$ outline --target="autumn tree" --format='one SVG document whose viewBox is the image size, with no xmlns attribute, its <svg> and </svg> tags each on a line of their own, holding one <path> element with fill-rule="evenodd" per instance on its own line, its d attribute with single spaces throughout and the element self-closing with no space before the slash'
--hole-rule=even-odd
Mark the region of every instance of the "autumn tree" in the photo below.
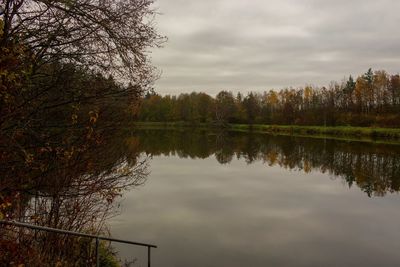
<svg viewBox="0 0 400 267">
<path fill-rule="evenodd" d="M 399 110 L 400 102 L 400 75 L 396 74 L 398 75 L 393 75 L 390 77 L 389 88 L 390 97 L 391 101 L 390 101 L 393 106 L 394 106 L 395 110 Z"/>
<path fill-rule="evenodd" d="M 151 8 L 153 0 L 129 0 L 125 1 L 97 0 L 56 1 L 34 0 L 6 0 L 4 4 L 4 10 L 2 14 L 3 26 L 3 33 L 0 43 L 4 45 L 18 38 L 20 42 L 28 45 L 33 54 L 33 61 L 34 70 L 44 64 L 57 61 L 72 62 L 78 65 L 89 66 L 94 66 L 100 70 L 127 75 L 133 83 L 146 84 L 152 76 L 151 72 L 152 68 L 149 64 L 146 52 L 149 47 L 159 45 L 160 37 L 155 31 L 152 25 L 152 19 L 155 13 Z"/>
<path fill-rule="evenodd" d="M 387 73 L 385 71 L 381 70 L 379 71 L 375 71 L 373 81 L 373 89 L 375 96 L 375 112 L 378 113 L 382 113 L 384 108 L 387 107 L 389 99 L 389 91 L 387 90 L 389 82 L 389 78 Z"/>
<path fill-rule="evenodd" d="M 244 98 L 243 102 L 243 106 L 245 110 L 247 115 L 247 119 L 248 123 L 253 124 L 258 116 L 259 116 L 261 109 L 261 103 L 259 103 L 259 99 L 258 98 L 255 94 L 251 92 Z"/>
<path fill-rule="evenodd" d="M 68 214 L 70 206 L 59 205 L 66 192 L 77 193 L 86 188 L 88 194 L 96 194 L 96 201 L 108 203 L 107 189 L 94 192 L 97 188 L 118 185 L 121 177 L 109 178 L 104 170 L 94 170 L 93 157 L 86 156 L 109 142 L 107 135 L 110 129 L 118 133 L 122 125 L 132 120 L 139 100 L 157 76 L 147 55 L 150 48 L 159 46 L 163 40 L 154 29 L 152 20 L 155 14 L 151 0 L 81 0 L 68 1 L 60 0 L 5 0 L 1 2 L 0 21 L 0 157 L 1 161 L 0 206 L 7 202 L 9 218 L 58 227 L 69 225 L 61 218 L 55 221 L 27 213 L 34 195 L 52 199 L 42 207 L 58 211 L 64 208 Z M 102 216 L 94 214 L 90 219 L 77 216 L 91 228 L 97 226 Z M 86 225 L 70 223 L 71 230 L 80 230 Z M 121 167 L 120 161 L 113 166 Z M 5 214 L 0 210 L 0 218 Z M 135 177 L 127 176 L 128 180 Z"/>
<path fill-rule="evenodd" d="M 220 91 L 222 92 L 218 93 L 215 99 L 215 117 L 217 122 L 224 123 L 231 122 L 234 120 L 234 116 L 237 110 L 236 109 L 235 100 L 232 93 L 227 91 Z"/>
<path fill-rule="evenodd" d="M 345 98 L 345 103 L 344 101 L 345 106 L 344 109 L 352 111 L 353 109 L 353 96 L 356 85 L 356 83 L 351 75 L 350 75 L 343 89 L 343 94 Z"/>
<path fill-rule="evenodd" d="M 47 143 L 50 135 L 59 136 L 61 131 L 64 137 L 69 136 L 65 130 L 79 127 L 83 131 L 95 129 L 89 125 L 107 118 L 109 123 L 120 122 L 114 117 L 119 104 L 119 110 L 133 110 L 129 106 L 136 106 L 141 93 L 148 89 L 155 76 L 147 55 L 148 49 L 160 45 L 163 39 L 154 30 L 152 23 L 154 12 L 151 7 L 152 0 L 131 0 L 125 1 L 97 0 L 57 1 L 31 0 L 5 0 L 0 15 L 0 42 L 1 46 L 0 87 L 0 115 L 0 138 L 3 144 L 9 144 L 0 152 L 7 154 L 6 158 L 20 158 L 22 162 L 30 160 Z M 64 146 L 65 142 L 61 138 L 52 144 L 52 148 Z M 88 136 L 86 132 L 82 132 L 82 136 Z"/>
<path fill-rule="evenodd" d="M 195 101 L 196 108 L 198 116 L 197 119 L 201 122 L 210 122 L 212 118 L 213 114 L 214 104 L 213 98 L 208 95 L 204 93 L 198 93 L 200 94 L 196 94 Z"/>
<path fill-rule="evenodd" d="M 32 126 L 37 121 L 45 122 L 44 116 L 61 108 L 70 111 L 69 116 L 75 118 L 82 106 L 96 103 L 97 108 L 90 113 L 99 115 L 103 103 L 128 99 L 133 102 L 129 104 L 135 106 L 140 94 L 145 91 L 154 80 L 155 74 L 147 56 L 148 48 L 161 45 L 162 39 L 155 31 L 152 24 L 152 19 L 155 13 L 151 8 L 152 0 L 113 1 L 109 0 L 46 1 L 42 0 L 6 0 L 0 17 L 1 25 L 0 43 L 4 53 L 1 54 L 1 72 L 9 79 L 14 79 L 16 88 L 12 90 L 13 86 L 2 80 L 1 101 L 7 102 L 7 106 L 2 106 L 2 123 L 0 131 L 1 136 L 15 136 L 13 132 L 21 130 L 18 125 Z M 11 138 L 9 142 L 14 145 L 16 141 Z M 128 81 L 130 85 L 122 85 Z"/>
</svg>

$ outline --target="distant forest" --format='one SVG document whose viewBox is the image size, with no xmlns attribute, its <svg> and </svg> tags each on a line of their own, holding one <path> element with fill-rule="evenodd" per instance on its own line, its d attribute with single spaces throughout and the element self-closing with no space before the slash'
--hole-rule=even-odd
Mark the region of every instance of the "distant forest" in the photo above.
<svg viewBox="0 0 400 267">
<path fill-rule="evenodd" d="M 230 123 L 255 124 L 300 125 L 340 126 L 357 126 L 400 127 L 400 74 L 390 75 L 385 70 L 374 71 L 370 70 L 355 79 L 351 76 L 341 82 L 331 82 L 328 87 L 307 86 L 299 88 L 290 88 L 279 90 L 270 90 L 262 93 L 256 92 L 251 92 L 246 95 L 239 93 L 235 96 L 231 91 L 221 91 L 214 97 L 204 93 L 187 93 L 176 96 L 162 96 L 153 92 L 149 92 L 144 96 L 138 116 L 140 121 L 159 122 L 168 122 L 181 121 L 193 123 L 216 123 L 223 124 Z"/>
</svg>

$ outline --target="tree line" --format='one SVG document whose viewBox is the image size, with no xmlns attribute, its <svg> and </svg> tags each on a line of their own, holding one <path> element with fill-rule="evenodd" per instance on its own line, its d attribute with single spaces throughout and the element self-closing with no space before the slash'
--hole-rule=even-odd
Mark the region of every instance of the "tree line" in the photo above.
<svg viewBox="0 0 400 267">
<path fill-rule="evenodd" d="M 231 91 L 221 91 L 214 97 L 204 93 L 186 93 L 175 96 L 168 95 L 162 96 L 154 92 L 147 93 L 143 99 L 138 117 L 140 121 L 163 122 L 183 121 L 188 122 L 213 123 L 273 124 L 282 125 L 310 125 L 333 126 L 341 125 L 362 126 L 400 127 L 400 74 L 389 74 L 383 70 L 374 71 L 370 69 L 355 79 L 351 76 L 341 82 L 332 82 L 326 87 L 321 87 L 308 85 L 304 87 L 260 92 L 251 92 L 246 95 L 239 93 L 235 96 Z"/>
</svg>

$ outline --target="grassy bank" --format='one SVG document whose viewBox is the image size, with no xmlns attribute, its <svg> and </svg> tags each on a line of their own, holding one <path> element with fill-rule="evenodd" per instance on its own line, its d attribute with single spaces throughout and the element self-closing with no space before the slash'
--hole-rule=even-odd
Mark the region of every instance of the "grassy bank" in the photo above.
<svg viewBox="0 0 400 267">
<path fill-rule="evenodd" d="M 363 127 L 339 126 L 332 127 L 316 126 L 281 125 L 258 125 L 236 124 L 228 124 L 223 126 L 204 123 L 195 123 L 197 124 L 182 122 L 139 122 L 135 124 L 141 128 L 153 129 L 160 128 L 166 129 L 187 128 L 213 129 L 218 128 L 222 128 L 237 131 L 251 131 L 268 133 L 273 134 L 286 134 L 293 135 L 316 136 L 351 138 L 366 138 L 374 140 L 400 140 L 400 128 L 385 128 Z"/>
</svg>

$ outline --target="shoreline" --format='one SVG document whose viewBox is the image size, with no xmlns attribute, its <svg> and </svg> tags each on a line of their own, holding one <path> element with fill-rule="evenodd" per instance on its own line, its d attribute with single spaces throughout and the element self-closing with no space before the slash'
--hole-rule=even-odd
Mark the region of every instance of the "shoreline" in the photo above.
<svg viewBox="0 0 400 267">
<path fill-rule="evenodd" d="M 177 122 L 135 122 L 134 125 L 143 129 L 174 129 L 185 128 L 211 130 L 221 129 L 225 130 L 246 132 L 253 131 L 253 132 L 280 135 L 288 135 L 319 138 L 328 138 L 353 141 L 358 141 L 379 142 L 400 144 L 400 128 L 388 128 L 366 127 L 338 126 L 330 126 L 326 127 L 322 126 L 310 126 L 288 125 L 264 125 L 256 124 L 252 125 L 246 124 L 235 124 L 217 125 L 210 123 L 199 123 Z"/>
</svg>

